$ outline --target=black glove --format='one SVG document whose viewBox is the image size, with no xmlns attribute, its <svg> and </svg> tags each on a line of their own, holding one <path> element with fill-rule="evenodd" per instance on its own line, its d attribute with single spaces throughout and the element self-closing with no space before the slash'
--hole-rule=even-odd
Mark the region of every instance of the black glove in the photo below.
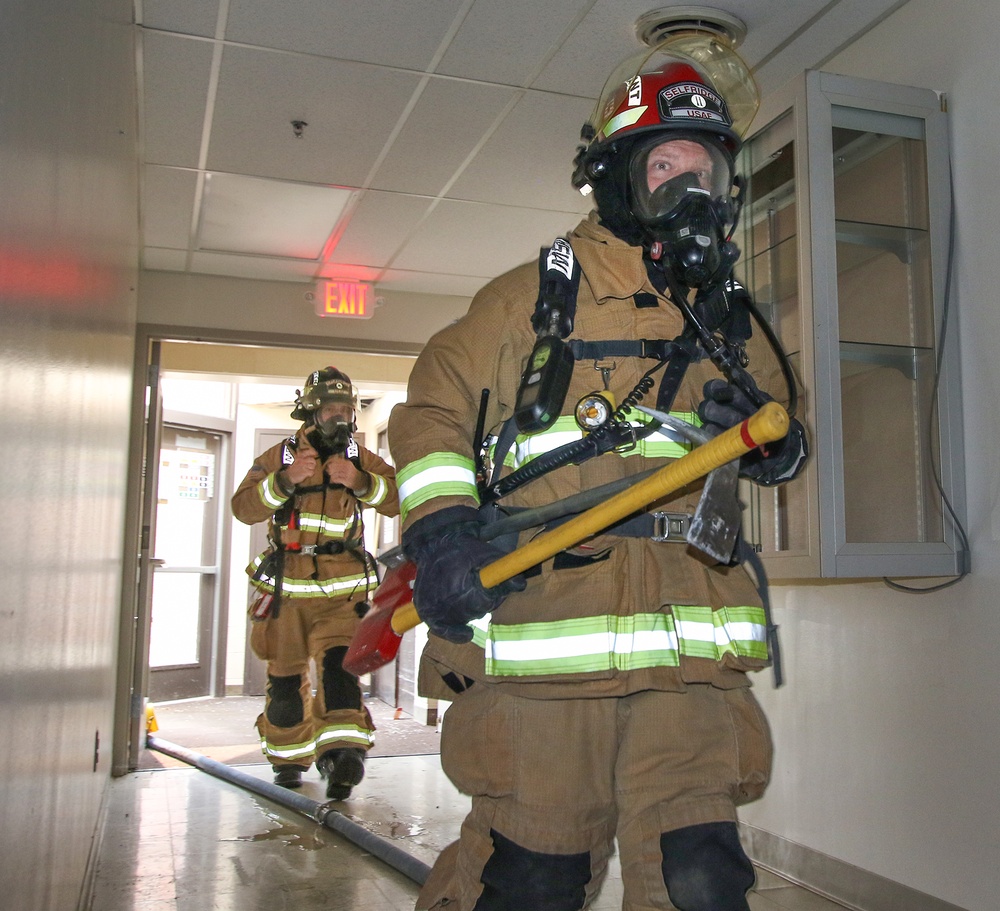
<svg viewBox="0 0 1000 911">
<path fill-rule="evenodd" d="M 791 479 L 798 474 L 808 455 L 808 447 L 803 426 L 796 420 L 792 419 L 786 436 L 781 440 L 766 444 L 746 454 L 740 461 L 740 475 L 764 486 L 773 486 Z M 704 400 L 698 407 L 699 416 L 706 427 L 721 432 L 739 424 L 756 412 L 757 408 L 742 390 L 722 379 L 711 379 L 703 388 Z M 773 400 L 765 393 L 759 393 L 767 401 Z"/>
<path fill-rule="evenodd" d="M 416 521 L 403 535 L 402 545 L 405 556 L 416 564 L 417 572 L 413 593 L 413 602 L 420 617 L 434 634 L 453 642 L 470 642 L 474 634 L 468 623 L 495 610 L 511 592 L 524 590 L 527 580 L 518 575 L 490 589 L 483 589 L 477 570 L 503 556 L 505 552 L 478 537 L 481 524 L 477 511 L 471 507 L 456 506 L 444 509 Z"/>
</svg>

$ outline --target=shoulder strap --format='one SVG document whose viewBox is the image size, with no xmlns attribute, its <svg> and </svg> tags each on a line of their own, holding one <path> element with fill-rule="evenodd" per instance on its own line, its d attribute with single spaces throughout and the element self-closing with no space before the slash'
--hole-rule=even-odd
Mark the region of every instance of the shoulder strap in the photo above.
<svg viewBox="0 0 1000 911">
<path fill-rule="evenodd" d="M 551 247 L 541 249 L 539 259 L 539 270 L 540 274 L 539 293 L 532 319 L 532 326 L 538 336 L 555 335 L 563 339 L 569 336 L 573 329 L 581 271 L 569 241 L 561 236 L 555 239 Z"/>
</svg>

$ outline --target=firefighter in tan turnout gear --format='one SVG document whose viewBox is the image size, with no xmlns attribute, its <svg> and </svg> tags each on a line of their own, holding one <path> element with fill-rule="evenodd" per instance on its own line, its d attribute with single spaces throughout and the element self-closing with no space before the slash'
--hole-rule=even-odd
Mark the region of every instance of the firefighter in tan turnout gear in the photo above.
<svg viewBox="0 0 1000 911">
<path fill-rule="evenodd" d="M 387 517 L 399 514 L 395 470 L 376 454 L 357 444 L 353 437 L 355 394 L 349 377 L 334 367 L 326 367 L 308 376 L 291 417 L 305 421 L 293 436 L 259 456 L 231 499 L 234 516 L 246 525 L 267 521 L 270 546 L 246 568 L 257 594 L 251 606 L 251 645 L 256 655 L 267 662 L 267 692 L 264 710 L 257 720 L 263 751 L 275 770 L 275 783 L 290 788 L 300 787 L 302 774 L 315 761 L 331 799 L 345 799 L 364 774 L 364 755 L 373 743 L 374 726 L 356 678 L 342 668 L 343 657 L 377 582 L 375 564 L 363 545 L 362 508 L 371 507 Z M 316 694 L 312 693 L 309 669 L 310 657 L 316 662 Z"/>
<path fill-rule="evenodd" d="M 757 106 L 756 89 L 741 59 L 711 38 L 680 36 L 613 74 L 591 122 L 585 126 L 573 183 L 593 188 L 597 211 L 541 257 L 490 282 L 475 297 L 466 316 L 433 337 L 412 370 L 407 400 L 393 410 L 388 432 L 400 487 L 403 551 L 417 566 L 413 603 L 431 632 L 419 672 L 422 693 L 452 701 L 443 719 L 441 760 L 448 777 L 473 800 L 459 839 L 440 854 L 416 907 L 465 911 L 575 911 L 593 902 L 617 841 L 627 910 L 745 911 L 754 873 L 737 837 L 736 806 L 761 796 L 770 777 L 771 745 L 767 723 L 751 693 L 748 673 L 768 665 L 768 622 L 755 580 L 742 563 L 704 560 L 681 535 L 701 491 L 690 487 L 495 588 L 483 590 L 476 571 L 505 552 L 485 531 L 490 517 L 546 506 L 662 466 L 691 448 L 683 433 L 633 406 L 646 405 L 713 432 L 736 425 L 770 397 L 789 404 L 790 382 L 747 294 L 731 275 L 739 253 L 729 239 L 739 204 L 734 193 L 734 157 Z M 788 437 L 739 461 L 740 474 L 768 486 L 791 479 L 807 457 L 803 428 L 793 419 Z M 520 532 L 522 546 L 539 529 Z"/>
</svg>

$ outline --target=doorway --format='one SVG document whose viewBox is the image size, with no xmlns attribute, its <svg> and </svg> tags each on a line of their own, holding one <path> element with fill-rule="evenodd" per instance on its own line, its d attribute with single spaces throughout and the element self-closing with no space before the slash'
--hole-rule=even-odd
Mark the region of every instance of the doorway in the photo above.
<svg viewBox="0 0 1000 911">
<path fill-rule="evenodd" d="M 374 351 L 319 350 L 315 344 L 283 348 L 259 341 L 194 338 L 161 334 L 155 327 L 140 327 L 136 350 L 130 465 L 129 518 L 126 523 L 126 545 L 123 596 L 123 635 L 112 769 L 116 776 L 135 769 L 145 733 L 147 704 L 200 697 L 221 697 L 259 690 L 259 682 L 246 676 L 245 647 L 248 536 L 251 530 L 232 521 L 228 502 L 235 486 L 261 449 L 254 432 L 263 427 L 285 436 L 292 402 L 303 377 L 318 364 L 333 363 L 345 370 L 360 388 L 372 438 L 383 428 L 394 401 L 402 400 L 415 353 L 385 355 Z M 212 393 L 171 404 L 169 385 L 175 381 L 207 384 Z M 239 418 L 244 390 L 256 415 L 245 428 Z M 160 412 L 161 386 L 169 387 Z"/>
</svg>

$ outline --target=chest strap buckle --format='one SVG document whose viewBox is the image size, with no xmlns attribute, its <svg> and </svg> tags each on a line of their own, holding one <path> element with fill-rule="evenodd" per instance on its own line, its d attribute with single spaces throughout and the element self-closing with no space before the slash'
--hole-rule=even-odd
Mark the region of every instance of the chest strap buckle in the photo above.
<svg viewBox="0 0 1000 911">
<path fill-rule="evenodd" d="M 686 541 L 691 519 L 688 514 L 680 513 L 652 512 L 653 528 L 650 538 L 655 542 L 669 542 Z"/>
</svg>

